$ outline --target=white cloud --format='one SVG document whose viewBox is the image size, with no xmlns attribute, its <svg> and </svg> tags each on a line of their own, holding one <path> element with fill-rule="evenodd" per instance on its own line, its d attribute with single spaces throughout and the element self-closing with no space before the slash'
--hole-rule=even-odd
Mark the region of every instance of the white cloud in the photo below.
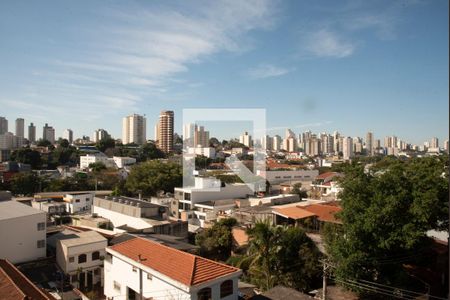
<svg viewBox="0 0 450 300">
<path fill-rule="evenodd" d="M 335 32 L 327 29 L 321 29 L 319 30 L 310 32 L 306 35 L 302 41 L 302 45 L 307 52 L 313 56 L 322 57 L 344 58 L 353 54 L 356 48 L 356 44 L 342 37 Z"/>
<path fill-rule="evenodd" d="M 252 79 L 262 79 L 272 77 L 278 77 L 286 74 L 292 71 L 292 70 L 270 64 L 262 64 L 260 65 L 247 71 L 248 76 Z"/>
</svg>

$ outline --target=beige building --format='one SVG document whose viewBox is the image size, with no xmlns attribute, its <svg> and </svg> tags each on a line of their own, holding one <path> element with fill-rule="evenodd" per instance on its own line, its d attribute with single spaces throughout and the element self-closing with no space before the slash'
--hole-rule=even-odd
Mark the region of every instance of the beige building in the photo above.
<svg viewBox="0 0 450 300">
<path fill-rule="evenodd" d="M 173 151 L 173 147 L 174 125 L 174 111 L 161 111 L 157 125 L 155 127 L 155 139 L 157 143 L 158 148 L 160 148 L 163 152 L 168 153 Z"/>
<path fill-rule="evenodd" d="M 17 136 L 23 139 L 24 137 L 24 119 L 22 118 L 17 118 L 15 122 L 16 122 L 16 136 Z"/>
<path fill-rule="evenodd" d="M 53 144 L 55 143 L 55 129 L 47 124 L 46 122 L 45 125 L 43 128 L 43 140 L 46 140 Z"/>
<path fill-rule="evenodd" d="M 145 116 L 143 116 L 136 114 L 134 114 L 123 118 L 122 127 L 122 142 L 124 145 L 128 144 L 133 143 L 140 145 L 146 143 L 146 120 Z"/>
</svg>

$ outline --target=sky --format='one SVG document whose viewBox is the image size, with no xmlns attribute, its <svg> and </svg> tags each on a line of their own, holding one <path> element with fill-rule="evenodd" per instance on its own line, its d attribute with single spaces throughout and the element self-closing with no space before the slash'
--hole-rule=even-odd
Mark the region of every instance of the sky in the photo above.
<svg viewBox="0 0 450 300">
<path fill-rule="evenodd" d="M 71 128 L 76 136 L 91 135 L 96 128 L 104 128 L 115 137 L 121 138 L 122 117 L 134 113 L 145 114 L 147 118 L 147 137 L 153 138 L 153 128 L 161 110 L 174 110 L 176 131 L 181 134 L 183 108 L 266 108 L 267 134 L 284 136 L 285 128 L 290 128 L 297 133 L 308 130 L 319 133 L 336 131 L 349 136 L 363 136 L 371 130 L 378 139 L 391 134 L 412 143 L 420 144 L 434 136 L 442 141 L 448 139 L 449 117 L 449 26 L 448 0 L 409 1 L 276 1 L 268 0 L 226 1 L 108 1 L 89 0 L 69 1 L 0 1 L 0 115 L 8 118 L 10 131 L 14 131 L 14 119 L 24 117 L 27 126 L 32 121 L 40 128 L 46 123 L 54 127 L 59 137 L 65 128 Z M 246 129 L 232 124 L 211 130 L 211 137 L 228 138 Z"/>
</svg>

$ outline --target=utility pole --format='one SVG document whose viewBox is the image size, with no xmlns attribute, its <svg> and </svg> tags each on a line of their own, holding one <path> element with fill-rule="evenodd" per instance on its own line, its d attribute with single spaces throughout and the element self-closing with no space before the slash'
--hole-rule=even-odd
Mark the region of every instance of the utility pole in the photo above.
<svg viewBox="0 0 450 300">
<path fill-rule="evenodd" d="M 322 300 L 326 300 L 327 286 L 327 272 L 330 267 L 331 269 L 331 265 L 325 258 L 323 261 L 322 259 L 323 269 L 323 283 L 322 296 Z"/>
</svg>

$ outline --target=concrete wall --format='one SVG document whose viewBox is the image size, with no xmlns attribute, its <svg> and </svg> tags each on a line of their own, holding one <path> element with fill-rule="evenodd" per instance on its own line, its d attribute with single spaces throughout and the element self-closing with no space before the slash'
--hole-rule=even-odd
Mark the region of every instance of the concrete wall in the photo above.
<svg viewBox="0 0 450 300">
<path fill-rule="evenodd" d="M 0 220 L 0 241 L 2 241 L 2 245 L 0 247 L 0 257 L 5 258 L 14 263 L 20 263 L 46 257 L 46 229 L 39 231 L 37 224 L 42 222 L 46 224 L 46 212 L 4 220 Z M 37 240 L 44 240 L 44 248 L 37 248 Z"/>
</svg>

